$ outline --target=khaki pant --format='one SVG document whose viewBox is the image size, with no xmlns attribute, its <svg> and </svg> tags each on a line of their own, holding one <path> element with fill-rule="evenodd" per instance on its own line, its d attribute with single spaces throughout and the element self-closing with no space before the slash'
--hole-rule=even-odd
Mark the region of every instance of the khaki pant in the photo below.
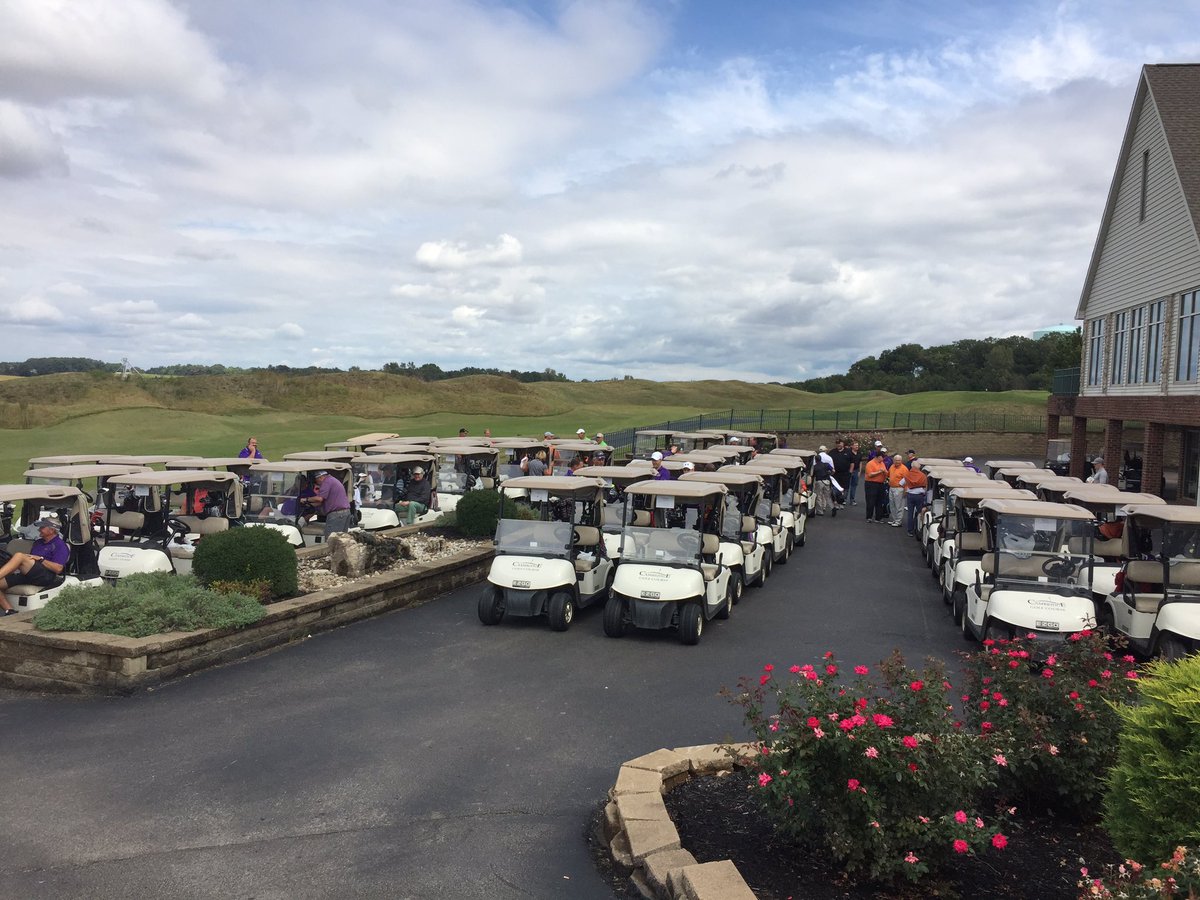
<svg viewBox="0 0 1200 900">
<path fill-rule="evenodd" d="M 904 518 L 906 503 L 906 490 L 902 487 L 890 487 L 889 492 L 889 516 L 890 524 L 897 525 L 901 524 Z"/>
</svg>

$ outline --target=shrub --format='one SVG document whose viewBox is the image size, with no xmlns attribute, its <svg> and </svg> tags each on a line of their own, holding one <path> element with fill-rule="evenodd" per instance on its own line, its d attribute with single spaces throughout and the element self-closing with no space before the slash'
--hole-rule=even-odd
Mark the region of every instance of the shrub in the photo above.
<svg viewBox="0 0 1200 900">
<path fill-rule="evenodd" d="M 257 579 L 249 582 L 237 581 L 213 581 L 207 585 L 208 589 L 221 594 L 239 594 L 256 598 L 263 604 L 272 602 L 272 593 L 270 584 L 267 580 Z"/>
<path fill-rule="evenodd" d="M 877 680 L 864 665 L 855 668 L 856 680 L 843 686 L 840 669 L 830 652 L 819 666 L 791 666 L 792 679 L 778 678 L 768 664 L 756 684 L 742 680 L 733 701 L 744 707 L 746 719 L 762 747 L 750 766 L 757 776 L 759 798 L 779 829 L 798 841 L 825 850 L 851 874 L 884 881 L 917 880 L 961 854 L 975 853 L 989 846 L 1002 850 L 1008 840 L 994 824 L 987 824 L 973 808 L 999 768 L 988 742 L 955 726 L 945 696 L 950 687 L 941 664 L 931 660 L 921 674 L 906 667 L 898 653 L 881 663 Z M 773 696 L 774 712 L 765 707 L 768 689 Z"/>
<path fill-rule="evenodd" d="M 962 696 L 964 721 L 976 732 L 993 735 L 1008 763 L 1000 769 L 998 789 L 1008 801 L 1040 801 L 1078 813 L 1089 812 L 1104 789 L 1104 773 L 1115 763 L 1121 705 L 1134 698 L 1137 675 L 1133 657 L 1123 653 L 1098 632 L 1084 631 L 1054 644 L 1030 638 L 984 642 L 984 651 L 967 655 L 965 672 L 966 692 Z"/>
<path fill-rule="evenodd" d="M 1105 799 L 1104 823 L 1117 849 L 1125 856 L 1144 861 L 1166 859 L 1177 845 L 1200 846 L 1200 720 L 1200 657 L 1192 656 L 1177 663 L 1158 661 L 1151 664 L 1148 678 L 1140 682 L 1140 704 L 1117 709 L 1123 723 L 1118 742 L 1118 758 L 1108 777 L 1108 793 Z"/>
<path fill-rule="evenodd" d="M 1162 900 L 1166 898 L 1194 898 L 1200 895 L 1200 856 L 1195 849 L 1179 846 L 1169 859 L 1153 869 L 1130 859 L 1118 866 L 1108 867 L 1106 876 L 1096 877 L 1085 867 L 1081 869 L 1080 896 L 1099 898 L 1103 900 Z"/>
<path fill-rule="evenodd" d="M 88 631 L 138 637 L 174 631 L 190 631 L 205 628 L 243 627 L 259 620 L 265 612 L 256 598 L 234 593 L 222 594 L 205 589 L 192 577 L 159 572 L 134 574 L 120 580 L 113 586 L 70 586 L 63 589 L 33 616 L 35 627 L 44 631 Z"/>
<path fill-rule="evenodd" d="M 486 490 L 468 491 L 461 497 L 454 511 L 456 528 L 464 535 L 471 537 L 492 537 L 495 533 L 500 511 L 501 499 L 495 491 Z M 532 514 L 527 506 L 515 502 L 505 495 L 503 501 L 503 518 L 531 518 Z"/>
<path fill-rule="evenodd" d="M 241 527 L 204 536 L 197 544 L 192 565 L 194 575 L 204 584 L 222 581 L 250 583 L 259 580 L 269 582 L 272 597 L 280 598 L 294 595 L 298 589 L 296 553 L 281 532 L 265 527 Z"/>
</svg>

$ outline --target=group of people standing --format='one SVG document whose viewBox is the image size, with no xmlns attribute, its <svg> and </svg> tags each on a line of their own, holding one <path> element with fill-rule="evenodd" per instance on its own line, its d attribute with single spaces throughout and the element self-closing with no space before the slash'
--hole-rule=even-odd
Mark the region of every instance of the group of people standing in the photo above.
<svg viewBox="0 0 1200 900">
<path fill-rule="evenodd" d="M 925 505 L 928 482 L 914 449 L 909 449 L 906 454 L 891 454 L 879 439 L 865 452 L 858 440 L 848 443 L 839 438 L 831 452 L 824 444 L 820 446 L 812 474 L 817 501 L 816 515 L 823 515 L 828 511 L 832 517 L 848 505 L 856 507 L 858 486 L 862 483 L 867 522 L 889 523 L 893 527 L 905 526 L 909 534 L 913 534 L 920 509 Z"/>
</svg>

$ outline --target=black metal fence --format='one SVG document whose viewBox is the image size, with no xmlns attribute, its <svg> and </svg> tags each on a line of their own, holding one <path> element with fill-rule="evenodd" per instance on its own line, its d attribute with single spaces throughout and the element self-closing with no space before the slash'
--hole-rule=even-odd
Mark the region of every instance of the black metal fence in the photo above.
<svg viewBox="0 0 1200 900">
<path fill-rule="evenodd" d="M 606 441 L 619 450 L 631 450 L 636 430 L 667 430 L 684 432 L 716 429 L 777 432 L 812 432 L 866 435 L 874 432 L 895 431 L 943 431 L 1044 433 L 1046 428 L 1045 416 L 974 413 L 925 413 L 909 412 L 763 409 L 751 410 L 730 409 L 628 429 L 619 429 L 605 434 Z"/>
</svg>

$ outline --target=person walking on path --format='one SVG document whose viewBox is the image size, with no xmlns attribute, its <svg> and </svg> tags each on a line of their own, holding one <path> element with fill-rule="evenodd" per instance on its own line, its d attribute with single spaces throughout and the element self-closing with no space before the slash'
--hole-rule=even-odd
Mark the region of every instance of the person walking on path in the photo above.
<svg viewBox="0 0 1200 900">
<path fill-rule="evenodd" d="M 834 478 L 841 488 L 840 500 L 837 504 L 838 508 L 844 508 L 849 501 L 848 492 L 853 462 L 851 451 L 846 445 L 844 440 L 838 439 L 835 443 L 835 449 L 832 455 Z"/>
<path fill-rule="evenodd" d="M 926 502 L 928 481 L 919 461 L 914 459 L 908 470 L 904 483 L 907 508 L 906 525 L 907 533 L 911 536 L 915 536 L 919 516 Z"/>
<path fill-rule="evenodd" d="M 859 441 L 855 440 L 851 443 L 849 452 L 851 459 L 851 465 L 848 489 L 848 502 L 850 506 L 857 505 L 856 495 L 861 472 L 861 468 L 864 460 L 864 454 L 861 449 Z"/>
<path fill-rule="evenodd" d="M 893 527 L 901 527 L 905 506 L 905 495 L 904 480 L 909 470 L 898 453 L 893 459 L 891 465 L 888 469 L 889 501 L 890 519 L 889 524 Z"/>
<path fill-rule="evenodd" d="M 884 463 L 881 455 L 874 455 L 864 464 L 864 497 L 866 505 L 866 521 L 871 522 L 882 522 L 884 517 L 884 499 L 887 487 L 887 468 Z"/>
<path fill-rule="evenodd" d="M 813 463 L 813 475 L 814 489 L 816 496 L 816 510 L 815 515 L 822 516 L 832 507 L 831 488 L 830 480 L 833 469 L 833 461 L 825 445 L 820 445 L 818 454 Z"/>
</svg>

